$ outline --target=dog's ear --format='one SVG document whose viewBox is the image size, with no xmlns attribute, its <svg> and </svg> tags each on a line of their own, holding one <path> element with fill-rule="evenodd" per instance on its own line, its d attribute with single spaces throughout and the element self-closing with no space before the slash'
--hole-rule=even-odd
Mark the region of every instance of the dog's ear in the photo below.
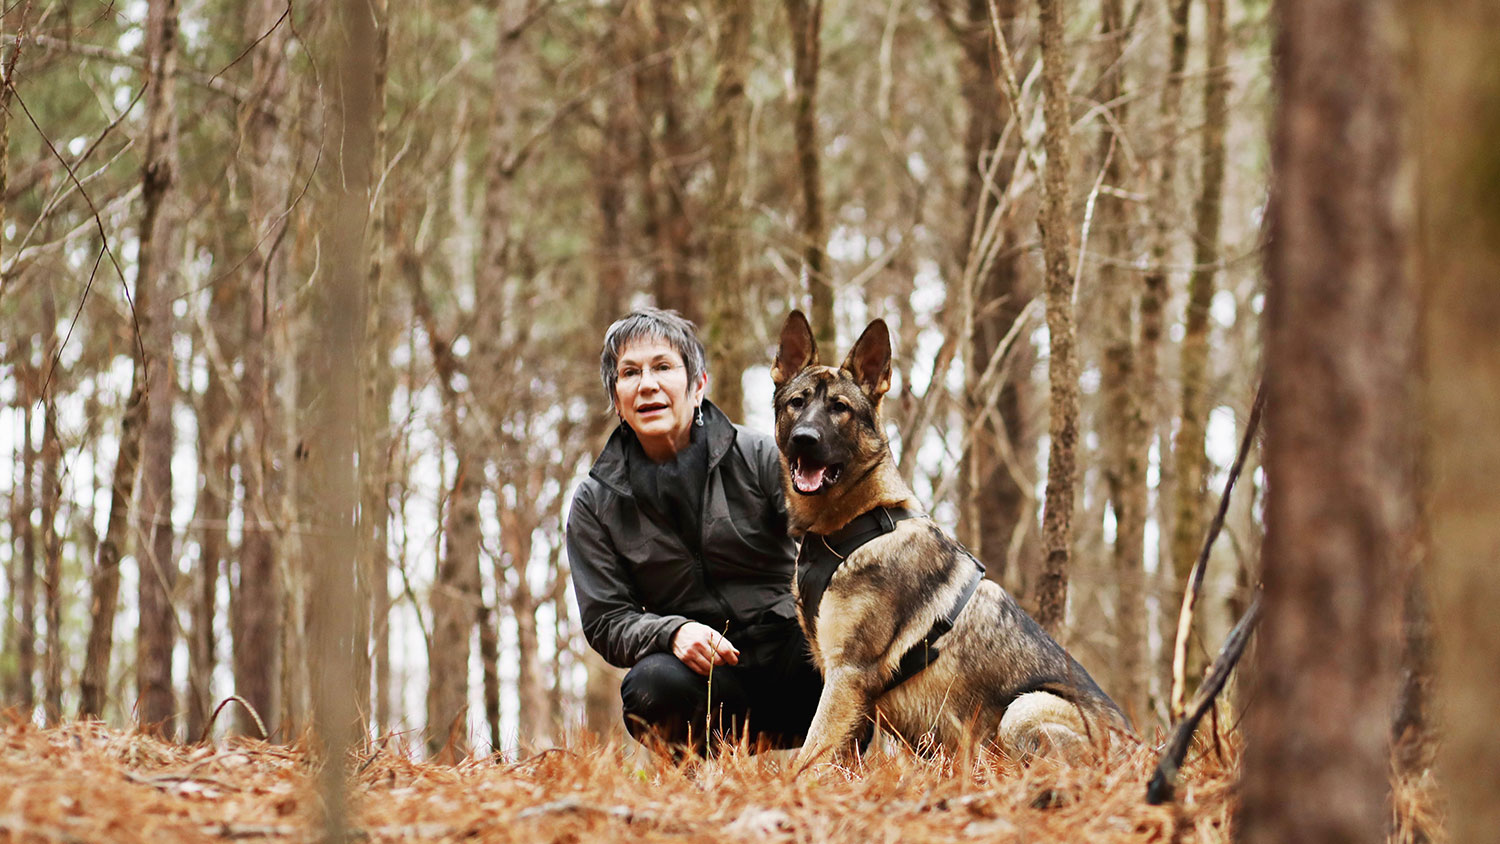
<svg viewBox="0 0 1500 844">
<path fill-rule="evenodd" d="M 891 381 L 891 347 L 889 330 L 884 320 L 876 319 L 869 324 L 854 345 L 841 367 L 845 371 L 849 372 L 867 395 L 877 400 L 888 391 Z"/>
<path fill-rule="evenodd" d="M 780 334 L 780 345 L 771 372 L 773 383 L 779 388 L 804 368 L 814 365 L 818 362 L 816 344 L 809 323 L 801 311 L 793 310 L 788 316 Z"/>
</svg>

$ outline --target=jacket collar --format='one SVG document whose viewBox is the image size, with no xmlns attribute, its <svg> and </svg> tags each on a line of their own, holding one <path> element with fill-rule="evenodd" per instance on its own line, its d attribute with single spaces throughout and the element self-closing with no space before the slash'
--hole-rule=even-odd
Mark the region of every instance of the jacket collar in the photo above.
<svg viewBox="0 0 1500 844">
<path fill-rule="evenodd" d="M 626 455 L 627 448 L 635 436 L 634 431 L 622 422 L 617 426 L 590 470 L 589 474 L 612 491 L 623 496 L 634 498 L 627 474 Z M 711 473 L 734 444 L 737 434 L 735 426 L 726 415 L 705 398 L 702 403 L 703 416 L 708 448 L 708 468 Z"/>
</svg>

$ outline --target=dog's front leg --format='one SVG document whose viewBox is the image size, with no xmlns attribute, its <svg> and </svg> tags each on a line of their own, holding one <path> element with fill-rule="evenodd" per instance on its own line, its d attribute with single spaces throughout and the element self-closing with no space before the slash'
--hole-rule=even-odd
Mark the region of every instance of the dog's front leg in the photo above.
<svg viewBox="0 0 1500 844">
<path fill-rule="evenodd" d="M 878 687 L 872 683 L 877 673 L 868 668 L 853 666 L 832 666 L 825 672 L 825 682 L 816 713 L 796 762 L 796 769 L 800 772 L 832 753 L 837 758 L 843 758 L 851 752 L 873 708 Z"/>
</svg>

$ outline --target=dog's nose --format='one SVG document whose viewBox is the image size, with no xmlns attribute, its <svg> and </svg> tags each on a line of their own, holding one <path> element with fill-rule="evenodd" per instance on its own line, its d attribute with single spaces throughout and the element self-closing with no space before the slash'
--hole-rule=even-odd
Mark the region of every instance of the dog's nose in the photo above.
<svg viewBox="0 0 1500 844">
<path fill-rule="evenodd" d="M 792 446 L 799 449 L 806 449 L 816 447 L 820 441 L 820 436 L 815 429 L 808 427 L 801 427 L 793 430 L 790 439 Z"/>
</svg>

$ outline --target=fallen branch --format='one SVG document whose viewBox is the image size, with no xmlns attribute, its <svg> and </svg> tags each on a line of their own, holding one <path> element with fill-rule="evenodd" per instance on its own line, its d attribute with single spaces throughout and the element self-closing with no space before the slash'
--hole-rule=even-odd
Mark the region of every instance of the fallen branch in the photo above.
<svg viewBox="0 0 1500 844">
<path fill-rule="evenodd" d="M 1174 798 L 1176 780 L 1192 738 L 1200 721 L 1210 709 L 1242 655 L 1259 616 L 1260 610 L 1260 594 L 1258 590 L 1245 613 L 1228 635 L 1203 684 L 1198 690 L 1186 714 L 1174 726 L 1169 740 L 1147 789 L 1147 804 L 1158 805 Z"/>
<path fill-rule="evenodd" d="M 347 840 L 367 840 L 373 838 L 395 838 L 400 840 L 421 839 L 445 839 L 472 836 L 473 830 L 437 823 L 419 823 L 415 824 L 393 825 L 346 829 L 343 837 Z M 291 838 L 306 839 L 312 836 L 311 827 L 285 824 L 276 825 L 217 823 L 198 827 L 203 834 L 217 839 L 232 840 L 279 838 Z"/>
<path fill-rule="evenodd" d="M 1257 432 L 1265 401 L 1265 390 L 1263 381 L 1255 397 L 1236 458 L 1230 469 L 1216 514 L 1208 529 L 1201 550 L 1185 587 L 1176 634 L 1172 666 L 1172 684 L 1170 694 L 1170 712 L 1175 721 L 1181 721 L 1184 713 L 1186 659 L 1187 643 L 1212 546 L 1224 525 L 1232 492 L 1243 467 Z"/>
</svg>

